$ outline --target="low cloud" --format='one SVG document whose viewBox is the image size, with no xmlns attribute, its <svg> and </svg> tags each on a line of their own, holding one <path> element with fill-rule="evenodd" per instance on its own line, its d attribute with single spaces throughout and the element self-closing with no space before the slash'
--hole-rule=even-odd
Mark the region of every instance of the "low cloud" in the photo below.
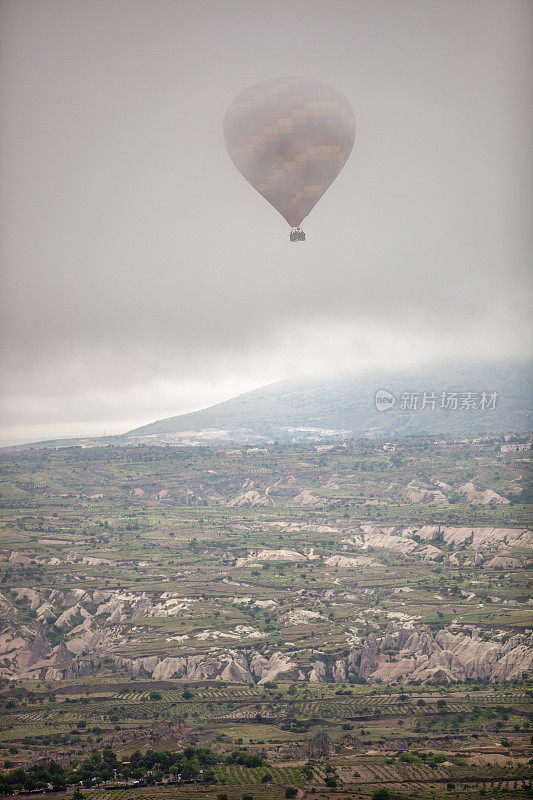
<svg viewBox="0 0 533 800">
<path fill-rule="evenodd" d="M 205 2 L 201 10 L 182 2 L 79 4 L 50 0 L 30 5 L 7 1 L 3 7 L 5 128 L 3 150 L 3 434 L 10 439 L 117 430 L 204 406 L 275 379 L 328 371 L 418 364 L 445 358 L 518 358 L 530 352 L 531 164 L 531 10 L 519 3 L 504 6 L 490 0 L 458 4 L 311 2 L 273 5 Z M 275 74 L 305 74 L 336 86 L 350 99 L 356 113 L 357 135 L 354 151 L 343 172 L 308 218 L 306 244 L 290 245 L 284 221 L 241 179 L 226 154 L 221 127 L 225 108 L 244 87 Z M 335 5 L 345 25 L 333 24 Z"/>
</svg>

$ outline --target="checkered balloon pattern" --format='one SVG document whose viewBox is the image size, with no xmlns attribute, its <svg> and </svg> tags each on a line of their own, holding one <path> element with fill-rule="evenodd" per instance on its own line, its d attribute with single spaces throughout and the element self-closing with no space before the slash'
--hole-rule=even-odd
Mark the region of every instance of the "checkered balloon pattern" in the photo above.
<svg viewBox="0 0 533 800">
<path fill-rule="evenodd" d="M 291 227 L 299 226 L 338 175 L 349 157 L 355 138 L 355 122 L 352 108 L 341 93 L 316 81 L 304 78 L 294 77 L 270 80 L 245 90 L 227 110 L 224 120 L 224 133 L 227 150 L 236 167 L 246 179 L 285 219 Z"/>
</svg>

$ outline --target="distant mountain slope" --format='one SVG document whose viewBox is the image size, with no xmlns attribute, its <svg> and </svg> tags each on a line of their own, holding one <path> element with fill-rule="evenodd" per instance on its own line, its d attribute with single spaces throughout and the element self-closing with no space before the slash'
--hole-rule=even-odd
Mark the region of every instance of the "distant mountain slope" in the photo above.
<svg viewBox="0 0 533 800">
<path fill-rule="evenodd" d="M 138 428 L 119 438 L 128 441 L 165 442 L 227 439 L 241 441 L 269 439 L 280 440 L 322 438 L 329 435 L 372 436 L 400 436 L 441 433 L 499 433 L 507 431 L 526 431 L 531 429 L 532 395 L 532 364 L 521 363 L 448 364 L 411 371 L 383 372 L 348 375 L 328 380 L 285 381 L 263 387 L 201 411 L 168 418 Z M 383 411 L 376 410 L 375 396 L 377 390 L 386 390 L 394 396 L 394 406 Z M 457 393 L 457 409 L 454 405 L 453 392 Z M 441 408 L 443 399 L 451 408 Z M 426 408 L 421 408 L 426 392 Z"/>
</svg>

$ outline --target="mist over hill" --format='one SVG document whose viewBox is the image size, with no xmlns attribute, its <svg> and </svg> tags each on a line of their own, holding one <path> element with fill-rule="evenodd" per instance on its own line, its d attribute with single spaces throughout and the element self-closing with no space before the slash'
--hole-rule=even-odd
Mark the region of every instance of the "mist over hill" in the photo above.
<svg viewBox="0 0 533 800">
<path fill-rule="evenodd" d="M 324 379 L 288 380 L 269 385 L 200 411 L 160 420 L 133 430 L 121 438 L 131 443 L 143 441 L 154 443 L 221 440 L 248 441 L 274 440 L 285 441 L 354 436 L 401 436 L 442 433 L 474 434 L 527 431 L 531 426 L 532 368 L 530 363 L 513 363 L 457 364 L 435 365 L 424 369 L 368 373 Z M 393 396 L 385 410 L 376 409 L 376 394 L 380 389 Z"/>
</svg>

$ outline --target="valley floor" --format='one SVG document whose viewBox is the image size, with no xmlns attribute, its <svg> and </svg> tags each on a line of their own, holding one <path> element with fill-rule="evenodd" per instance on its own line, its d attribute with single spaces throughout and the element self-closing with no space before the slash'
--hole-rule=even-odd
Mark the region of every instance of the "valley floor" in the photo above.
<svg viewBox="0 0 533 800">
<path fill-rule="evenodd" d="M 2 452 L 0 584 L 0 792 L 40 790 L 40 796 L 53 797 L 51 778 L 93 800 L 151 800 L 155 798 L 285 798 L 370 798 L 385 789 L 391 798 L 530 797 L 533 768 L 531 684 L 533 621 L 529 573 L 532 545 L 528 437 L 449 437 L 260 446 L 66 448 Z M 172 754 L 151 763 L 146 751 Z"/>
</svg>

